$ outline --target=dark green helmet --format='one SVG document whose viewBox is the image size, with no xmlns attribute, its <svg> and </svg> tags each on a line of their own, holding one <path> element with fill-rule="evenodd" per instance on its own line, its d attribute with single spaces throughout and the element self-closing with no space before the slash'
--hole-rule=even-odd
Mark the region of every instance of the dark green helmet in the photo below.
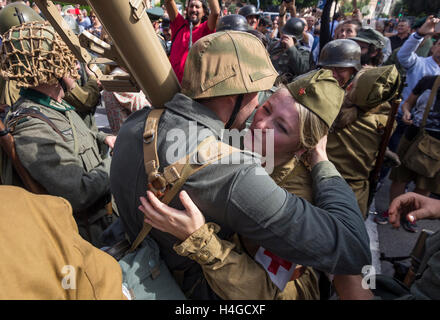
<svg viewBox="0 0 440 320">
<path fill-rule="evenodd" d="M 227 15 L 222 17 L 219 21 L 216 30 L 218 32 L 228 30 L 245 31 L 249 30 L 249 26 L 247 21 L 245 17 L 241 15 L 237 14 L 233 14 L 231 15 Z"/>
<path fill-rule="evenodd" d="M 322 48 L 318 62 L 318 66 L 325 67 L 354 67 L 358 72 L 361 68 L 361 48 L 355 41 L 347 39 L 337 39 L 329 42 Z"/>
<path fill-rule="evenodd" d="M 243 16 L 246 17 L 255 15 L 256 16 L 261 16 L 254 5 L 245 5 L 247 6 L 243 6 L 239 11 L 238 14 Z"/>
<path fill-rule="evenodd" d="M 0 12 L 0 32 L 2 35 L 6 32 L 12 27 L 25 23 L 33 21 L 45 21 L 38 13 L 28 6 L 22 3 L 15 2 L 5 6 Z"/>
<path fill-rule="evenodd" d="M 305 27 L 305 23 L 299 18 L 290 18 L 285 24 L 282 30 L 282 34 L 294 37 L 298 41 L 302 40 Z"/>
</svg>

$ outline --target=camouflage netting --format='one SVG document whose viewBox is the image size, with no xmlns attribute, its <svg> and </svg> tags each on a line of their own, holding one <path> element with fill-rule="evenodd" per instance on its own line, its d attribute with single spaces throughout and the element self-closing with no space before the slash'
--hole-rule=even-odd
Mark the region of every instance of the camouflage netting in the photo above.
<svg viewBox="0 0 440 320">
<path fill-rule="evenodd" d="M 66 76 L 74 79 L 78 79 L 79 75 L 76 68 L 76 58 L 61 38 L 51 26 L 48 22 L 43 22 L 35 21 L 13 27 L 3 35 L 3 44 L 1 48 L 1 70 L 0 74 L 3 78 L 17 81 L 17 86 L 22 87 L 33 87 L 45 84 L 53 85 L 58 83 L 58 79 Z"/>
</svg>

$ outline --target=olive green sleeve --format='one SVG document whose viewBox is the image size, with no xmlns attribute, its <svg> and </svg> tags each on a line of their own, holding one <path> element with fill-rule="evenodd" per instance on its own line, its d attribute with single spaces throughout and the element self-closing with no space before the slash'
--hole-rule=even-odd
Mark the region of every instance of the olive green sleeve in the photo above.
<svg viewBox="0 0 440 320">
<path fill-rule="evenodd" d="M 210 286 L 222 299 L 229 300 L 245 299 L 254 300 L 271 300 L 275 299 L 279 292 L 268 276 L 265 270 L 253 259 L 245 253 L 236 251 L 233 243 L 219 238 L 216 233 L 220 230 L 219 226 L 213 223 L 206 223 L 182 243 L 174 246 L 174 250 L 181 256 L 187 256 L 201 265 L 204 275 Z"/>
<path fill-rule="evenodd" d="M 98 85 L 96 80 L 91 79 L 83 86 L 77 86 L 68 92 L 64 98 L 65 101 L 74 107 L 79 111 L 88 112 L 98 104 L 100 96 Z"/>
</svg>

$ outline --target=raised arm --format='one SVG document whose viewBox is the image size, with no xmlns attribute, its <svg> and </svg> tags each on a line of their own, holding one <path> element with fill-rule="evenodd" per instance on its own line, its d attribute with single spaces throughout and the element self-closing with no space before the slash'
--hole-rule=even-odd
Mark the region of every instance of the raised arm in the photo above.
<svg viewBox="0 0 440 320">
<path fill-rule="evenodd" d="M 208 0 L 209 3 L 210 13 L 208 17 L 208 28 L 212 31 L 216 28 L 217 22 L 220 15 L 220 9 L 219 2 L 216 0 Z"/>
<path fill-rule="evenodd" d="M 165 0 L 165 6 L 167 13 L 168 11 L 169 18 L 171 22 L 175 20 L 179 13 L 177 6 L 174 0 Z"/>
</svg>

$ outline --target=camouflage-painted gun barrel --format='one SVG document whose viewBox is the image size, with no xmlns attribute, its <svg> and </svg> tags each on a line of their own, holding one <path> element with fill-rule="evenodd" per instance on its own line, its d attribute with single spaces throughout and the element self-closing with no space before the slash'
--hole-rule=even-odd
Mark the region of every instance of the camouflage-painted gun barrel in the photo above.
<svg viewBox="0 0 440 320">
<path fill-rule="evenodd" d="M 143 1 L 138 1 L 140 8 L 133 8 L 132 1 L 108 0 L 87 0 L 102 23 L 112 39 L 123 61 L 128 68 L 130 73 L 144 92 L 149 96 L 153 105 L 159 107 L 172 98 L 174 94 L 180 91 L 180 85 L 165 52 L 162 47 L 158 39 L 146 12 L 142 5 Z"/>
</svg>

